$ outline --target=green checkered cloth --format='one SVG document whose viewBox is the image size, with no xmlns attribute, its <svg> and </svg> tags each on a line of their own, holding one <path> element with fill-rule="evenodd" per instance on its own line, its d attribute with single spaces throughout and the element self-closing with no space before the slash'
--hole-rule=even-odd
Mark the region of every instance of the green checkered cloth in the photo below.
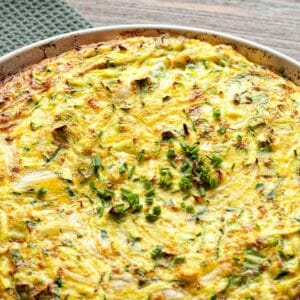
<svg viewBox="0 0 300 300">
<path fill-rule="evenodd" d="M 0 56 L 13 50 L 32 43 L 39 40 L 59 34 L 81 29 L 93 27 L 86 19 L 85 19 L 71 6 L 65 0 L 0 0 Z"/>
</svg>

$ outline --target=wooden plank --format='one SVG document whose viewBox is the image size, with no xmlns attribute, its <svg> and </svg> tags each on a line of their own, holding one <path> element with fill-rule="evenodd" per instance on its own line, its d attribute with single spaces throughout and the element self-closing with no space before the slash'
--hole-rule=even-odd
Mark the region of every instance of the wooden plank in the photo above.
<svg viewBox="0 0 300 300">
<path fill-rule="evenodd" d="M 99 26 L 119 24 L 146 23 L 158 23 L 184 25 L 223 31 L 229 33 L 252 40 L 271 47 L 300 61 L 300 0 L 258 0 L 260 1 L 226 0 L 201 1 L 193 0 L 184 1 L 178 0 L 163 0 L 165 1 L 154 0 L 67 0 L 95 26 Z"/>
</svg>

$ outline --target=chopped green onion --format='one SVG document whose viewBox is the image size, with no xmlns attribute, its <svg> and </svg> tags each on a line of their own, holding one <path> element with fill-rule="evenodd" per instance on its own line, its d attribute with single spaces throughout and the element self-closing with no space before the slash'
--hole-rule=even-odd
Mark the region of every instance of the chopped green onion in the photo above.
<svg viewBox="0 0 300 300">
<path fill-rule="evenodd" d="M 138 153 L 137 161 L 140 162 L 141 162 L 145 154 L 145 150 L 143 148 L 139 154 Z"/>
<path fill-rule="evenodd" d="M 147 197 L 151 197 L 155 195 L 155 190 L 156 189 L 153 188 L 149 189 L 145 195 Z"/>
<path fill-rule="evenodd" d="M 242 135 L 238 134 L 236 138 L 237 140 L 237 141 L 241 142 L 243 138 Z"/>
<path fill-rule="evenodd" d="M 165 167 L 160 169 L 160 174 L 161 176 L 159 182 L 160 187 L 164 188 L 165 189 L 170 189 L 173 183 L 172 182 L 170 179 L 174 176 L 173 175 L 169 170 L 170 169 Z"/>
<path fill-rule="evenodd" d="M 219 168 L 221 166 L 223 159 L 221 157 L 214 155 L 211 157 L 207 157 L 209 158 L 211 162 L 214 167 Z"/>
<path fill-rule="evenodd" d="M 222 60 L 218 60 L 217 64 L 220 66 L 225 67 L 226 65 L 226 61 Z"/>
<path fill-rule="evenodd" d="M 217 188 L 219 184 L 218 183 L 216 180 L 217 179 L 211 178 L 209 178 L 209 184 L 212 189 Z"/>
<path fill-rule="evenodd" d="M 264 188 L 264 184 L 262 183 L 257 183 L 255 187 L 256 190 L 263 190 Z"/>
<path fill-rule="evenodd" d="M 186 257 L 184 256 L 177 256 L 175 257 L 174 257 L 173 261 L 174 265 L 181 264 L 185 263 L 186 261 Z"/>
<path fill-rule="evenodd" d="M 115 194 L 113 190 L 106 188 L 102 190 L 101 189 L 97 189 L 96 192 L 97 196 L 101 199 L 107 201 L 112 200 L 112 199 Z"/>
<path fill-rule="evenodd" d="M 188 174 L 181 176 L 181 179 L 179 185 L 179 186 L 182 191 L 186 191 L 192 188 L 192 183 L 191 174 Z"/>
<path fill-rule="evenodd" d="M 37 196 L 40 198 L 47 193 L 47 190 L 43 187 L 41 187 L 37 192 Z"/>
<path fill-rule="evenodd" d="M 187 205 L 185 208 L 186 212 L 189 213 L 194 213 L 195 211 L 195 207 L 192 205 Z"/>
<path fill-rule="evenodd" d="M 128 164 L 124 163 L 120 166 L 119 171 L 120 175 L 122 175 L 126 173 L 128 169 L 127 165 Z"/>
<path fill-rule="evenodd" d="M 135 171 L 135 166 L 132 166 L 129 171 L 128 174 L 128 179 L 131 179 Z"/>
<path fill-rule="evenodd" d="M 99 170 L 101 166 L 101 162 L 99 156 L 96 155 L 92 157 L 92 165 L 94 172 L 94 173 L 96 176 L 97 178 L 99 175 Z"/>
<path fill-rule="evenodd" d="M 104 206 L 98 206 L 97 209 L 97 213 L 100 218 L 103 216 L 104 210 Z"/>
<path fill-rule="evenodd" d="M 146 197 L 145 199 L 145 203 L 148 205 L 152 205 L 154 201 L 153 202 L 153 197 Z"/>
<path fill-rule="evenodd" d="M 191 166 L 190 164 L 186 159 L 181 166 L 180 171 L 183 172 L 187 171 Z"/>
<path fill-rule="evenodd" d="M 60 289 L 63 285 L 63 283 L 61 278 L 59 277 L 57 277 L 54 281 L 54 282 Z"/>
<path fill-rule="evenodd" d="M 116 221 L 121 221 L 123 217 L 127 216 L 126 215 L 127 209 L 126 209 L 124 204 L 123 203 L 119 203 L 112 207 L 109 211 L 110 216 Z"/>
<path fill-rule="evenodd" d="M 213 117 L 216 119 L 220 119 L 221 115 L 221 113 L 220 109 L 216 108 L 214 109 L 213 110 Z"/>
<path fill-rule="evenodd" d="M 151 257 L 152 259 L 156 259 L 160 257 L 159 256 L 163 253 L 162 252 L 163 247 L 161 245 L 157 245 L 155 249 L 151 252 Z"/>
<path fill-rule="evenodd" d="M 190 146 L 184 142 L 182 143 L 180 143 L 181 148 L 182 148 L 185 153 L 185 155 L 191 159 L 192 160 L 196 160 L 198 157 L 199 148 L 196 146 Z"/>
<path fill-rule="evenodd" d="M 298 157 L 298 153 L 296 149 L 294 149 L 293 153 L 294 151 L 294 156 L 297 157 Z"/>
<path fill-rule="evenodd" d="M 146 190 L 150 190 L 152 187 L 152 183 L 148 181 L 145 181 L 144 183 L 144 187 Z"/>
<path fill-rule="evenodd" d="M 172 159 L 176 157 L 176 154 L 174 150 L 173 149 L 169 149 L 167 153 L 167 157 L 170 159 Z"/>
<path fill-rule="evenodd" d="M 205 197 L 206 193 L 204 188 L 202 187 L 199 188 L 199 193 L 201 197 Z"/>
<path fill-rule="evenodd" d="M 75 197 L 75 193 L 74 192 L 68 185 L 66 188 L 67 192 L 70 197 Z"/>
<path fill-rule="evenodd" d="M 217 131 L 219 134 L 225 134 L 227 129 L 225 126 L 220 126 Z"/>
<path fill-rule="evenodd" d="M 169 95 L 167 95 L 162 98 L 163 102 L 169 101 L 171 98 Z"/>
<path fill-rule="evenodd" d="M 153 222 L 157 221 L 157 220 L 161 213 L 161 207 L 159 206 L 155 206 L 154 208 L 153 206 L 152 212 L 147 214 L 146 216 L 146 220 L 149 222 Z"/>
<path fill-rule="evenodd" d="M 52 154 L 46 161 L 46 163 L 48 163 L 55 159 L 55 158 L 60 150 L 61 150 L 61 148 L 59 145 L 54 152 Z"/>
</svg>

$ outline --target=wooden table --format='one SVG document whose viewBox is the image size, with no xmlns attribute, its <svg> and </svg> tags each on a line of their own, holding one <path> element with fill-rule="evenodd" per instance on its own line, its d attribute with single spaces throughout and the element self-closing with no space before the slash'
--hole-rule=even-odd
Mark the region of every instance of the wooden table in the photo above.
<svg viewBox="0 0 300 300">
<path fill-rule="evenodd" d="M 95 26 L 122 24 L 145 23 L 152 23 L 185 25 L 222 31 L 252 40 L 271 47 L 284 53 L 300 61 L 300 0 L 295 0 L 215 0 L 211 1 L 205 0 L 201 1 L 193 0 L 184 1 L 178 0 L 166 0 L 162 1 L 156 0 L 68 0 L 81 14 Z"/>
</svg>

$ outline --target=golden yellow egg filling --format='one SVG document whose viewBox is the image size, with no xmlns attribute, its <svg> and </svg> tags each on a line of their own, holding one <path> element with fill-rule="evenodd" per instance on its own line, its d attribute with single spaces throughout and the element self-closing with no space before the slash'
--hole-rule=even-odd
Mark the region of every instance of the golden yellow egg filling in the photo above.
<svg viewBox="0 0 300 300">
<path fill-rule="evenodd" d="M 286 79 L 250 61 L 227 45 L 212 45 L 203 41 L 176 36 L 161 35 L 157 37 L 133 37 L 81 47 L 35 65 L 5 80 L 0 87 L 0 299 L 124 299 L 128 300 L 219 299 L 300 299 L 300 88 Z"/>
</svg>

